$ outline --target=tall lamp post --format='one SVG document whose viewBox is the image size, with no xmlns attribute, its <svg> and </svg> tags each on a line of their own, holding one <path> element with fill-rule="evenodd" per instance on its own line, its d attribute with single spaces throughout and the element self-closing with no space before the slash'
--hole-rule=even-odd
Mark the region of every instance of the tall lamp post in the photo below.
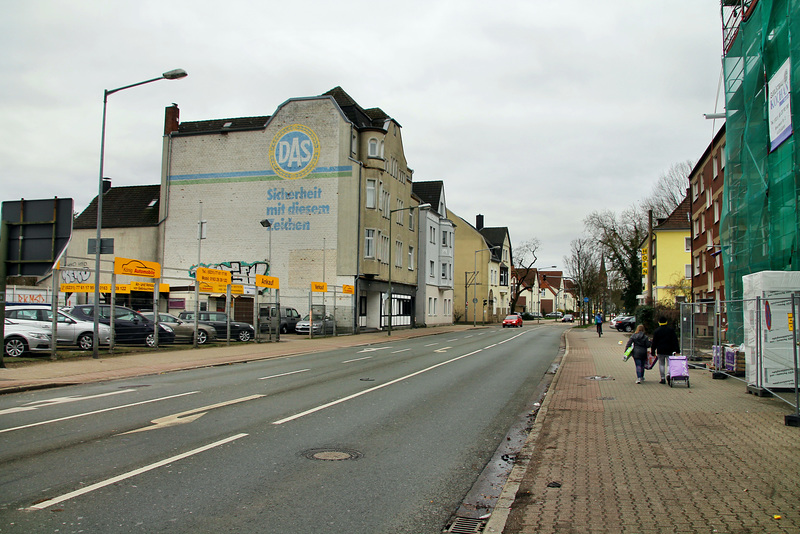
<svg viewBox="0 0 800 534">
<path fill-rule="evenodd" d="M 260 221 L 260 225 L 268 231 L 268 267 L 270 274 L 271 272 L 271 251 L 272 233 L 271 228 L 272 224 L 269 219 L 264 219 Z M 258 292 L 258 288 L 256 285 L 254 299 L 254 323 L 258 329 L 256 335 L 260 334 L 260 326 L 259 324 L 260 314 L 257 308 Z M 271 321 L 272 312 L 268 310 L 267 321 Z M 280 311 L 279 309 L 274 312 L 280 317 Z M 271 329 L 270 331 L 270 340 L 271 338 Z"/>
<path fill-rule="evenodd" d="M 477 268 L 477 255 L 479 252 L 496 250 L 502 247 L 498 246 L 494 246 L 492 247 L 476 250 L 474 254 L 474 269 L 473 292 L 473 327 L 477 326 L 476 325 L 476 317 L 477 299 L 476 295 L 477 277 L 478 273 Z"/>
<path fill-rule="evenodd" d="M 99 179 L 97 203 L 97 219 L 95 261 L 95 282 L 93 315 L 94 321 L 93 358 L 99 358 L 99 307 L 100 285 L 101 239 L 102 217 L 102 204 L 104 184 L 103 176 L 104 172 L 104 152 L 107 104 L 108 96 L 117 92 L 164 79 L 171 80 L 178 79 L 188 76 L 184 69 L 175 69 L 164 73 L 159 77 L 109 90 L 104 90 L 101 142 Z"/>
<path fill-rule="evenodd" d="M 425 203 L 405 208 L 399 208 L 389 211 L 389 219 L 390 223 L 389 232 L 389 255 L 388 260 L 389 264 L 388 285 L 388 336 L 391 336 L 392 330 L 393 301 L 392 284 L 392 273 L 393 269 L 392 260 L 392 250 L 395 246 L 392 242 L 392 229 L 394 225 L 394 221 L 392 219 L 392 214 L 400 211 L 421 210 L 430 208 L 432 204 L 426 203 Z"/>
</svg>

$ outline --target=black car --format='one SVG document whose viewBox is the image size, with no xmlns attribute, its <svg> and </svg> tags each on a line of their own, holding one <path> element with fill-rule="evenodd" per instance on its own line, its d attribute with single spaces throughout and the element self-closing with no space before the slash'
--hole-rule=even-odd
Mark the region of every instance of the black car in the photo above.
<svg viewBox="0 0 800 534">
<path fill-rule="evenodd" d="M 122 306 L 114 306 L 114 341 L 118 344 L 143 344 L 150 347 L 155 346 L 154 323 L 138 312 Z M 74 306 L 63 310 L 78 319 L 89 321 L 94 321 L 94 304 L 88 304 Z M 174 342 L 174 331 L 168 326 L 161 323 L 158 336 L 159 344 Z M 110 325 L 111 305 L 99 305 L 99 322 L 106 325 Z"/>
<path fill-rule="evenodd" d="M 636 322 L 635 317 L 628 316 L 626 317 L 617 318 L 614 325 L 617 330 L 619 331 L 632 332 L 636 326 Z"/>
<path fill-rule="evenodd" d="M 201 311 L 197 322 L 209 325 L 214 327 L 217 333 L 217 339 L 225 339 L 227 332 L 227 315 L 223 312 L 215 312 Z M 230 320 L 230 339 L 235 339 L 245 342 L 253 339 L 255 332 L 254 328 L 251 324 Z M 191 311 L 183 311 L 179 313 L 179 319 L 189 322 L 194 322 L 195 312 Z"/>
</svg>

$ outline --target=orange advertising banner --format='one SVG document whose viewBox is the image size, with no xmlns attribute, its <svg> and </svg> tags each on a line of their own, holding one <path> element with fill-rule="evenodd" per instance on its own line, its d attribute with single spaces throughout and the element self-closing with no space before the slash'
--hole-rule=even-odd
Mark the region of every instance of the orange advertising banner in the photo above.
<svg viewBox="0 0 800 534">
<path fill-rule="evenodd" d="M 115 257 L 114 266 L 114 273 L 120 275 L 126 275 L 153 278 L 161 278 L 161 267 L 159 263 L 127 258 Z"/>
</svg>

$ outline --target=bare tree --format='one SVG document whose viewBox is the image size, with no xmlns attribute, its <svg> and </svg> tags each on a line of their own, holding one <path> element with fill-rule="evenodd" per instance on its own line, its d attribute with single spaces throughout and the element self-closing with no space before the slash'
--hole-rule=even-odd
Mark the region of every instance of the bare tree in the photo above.
<svg viewBox="0 0 800 534">
<path fill-rule="evenodd" d="M 603 288 L 601 282 L 600 269 L 601 255 L 600 250 L 595 241 L 589 238 L 580 238 L 572 241 L 570 247 L 570 256 L 565 256 L 564 261 L 567 271 L 577 284 L 582 296 L 591 300 L 596 300 L 601 296 Z M 581 323 L 583 323 L 583 302 L 579 302 L 581 313 Z"/>
<path fill-rule="evenodd" d="M 659 177 L 652 190 L 650 195 L 641 202 L 644 211 L 652 209 L 655 218 L 667 218 L 684 199 L 689 185 L 689 176 L 695 164 L 690 160 L 673 164 L 665 173 Z"/>
<path fill-rule="evenodd" d="M 541 245 L 539 238 L 532 238 L 515 248 L 513 271 L 515 275 L 512 279 L 514 280 L 512 285 L 511 292 L 510 310 L 515 311 L 516 305 L 520 297 L 522 288 L 527 280 L 534 275 L 535 271 L 534 265 L 538 258 L 537 253 Z"/>
<path fill-rule="evenodd" d="M 642 211 L 632 207 L 618 216 L 613 212 L 608 210 L 591 213 L 584 221 L 587 231 L 599 244 L 602 248 L 602 254 L 610 263 L 610 268 L 621 277 L 624 283 L 622 294 L 623 306 L 630 311 L 636 307 L 637 297 L 642 291 L 642 282 L 641 261 L 639 255 L 639 248 L 647 235 L 647 218 L 642 216 Z"/>
</svg>

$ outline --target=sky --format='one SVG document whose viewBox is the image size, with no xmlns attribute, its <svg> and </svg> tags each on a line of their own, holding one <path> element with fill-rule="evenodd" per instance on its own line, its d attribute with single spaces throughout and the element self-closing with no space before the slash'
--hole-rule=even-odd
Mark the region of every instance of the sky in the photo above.
<svg viewBox="0 0 800 534">
<path fill-rule="evenodd" d="M 721 123 L 704 119 L 703 114 L 725 111 L 720 84 L 722 45 L 719 1 L 675 0 L 666 3 L 637 0 L 504 0 L 304 1 L 117 0 L 113 1 L 0 0 L 4 15 L 0 21 L 0 118 L 0 200 L 73 197 L 76 211 L 82 211 L 97 194 L 104 91 L 155 78 L 172 69 L 185 68 L 189 77 L 172 81 L 163 80 L 108 96 L 104 173 L 115 186 L 158 184 L 160 179 L 164 108 L 177 102 L 183 121 L 270 115 L 289 98 L 319 95 L 339 85 L 364 108 L 379 107 L 402 125 L 405 154 L 415 181 L 443 180 L 448 209 L 473 224 L 480 213 L 488 227 L 508 227 L 513 246 L 539 239 L 538 267 L 563 266 L 572 240 L 587 236 L 583 220 L 595 210 L 623 211 L 644 199 L 672 164 L 700 158 Z"/>
</svg>

